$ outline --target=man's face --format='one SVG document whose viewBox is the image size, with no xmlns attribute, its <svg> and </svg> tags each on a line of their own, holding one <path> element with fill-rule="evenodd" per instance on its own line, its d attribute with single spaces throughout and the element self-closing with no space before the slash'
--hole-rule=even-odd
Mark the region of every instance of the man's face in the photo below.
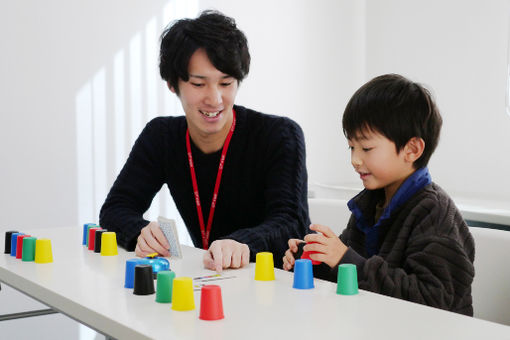
<svg viewBox="0 0 510 340">
<path fill-rule="evenodd" d="M 192 56 L 188 65 L 189 81 L 178 80 L 179 96 L 183 108 L 185 112 L 188 125 L 191 134 L 199 134 L 202 138 L 221 133 L 230 128 L 230 123 L 232 120 L 232 111 L 238 87 L 238 80 L 216 69 L 209 59 L 204 49 L 197 49 Z M 176 93 L 175 89 L 171 88 L 172 92 Z"/>
</svg>

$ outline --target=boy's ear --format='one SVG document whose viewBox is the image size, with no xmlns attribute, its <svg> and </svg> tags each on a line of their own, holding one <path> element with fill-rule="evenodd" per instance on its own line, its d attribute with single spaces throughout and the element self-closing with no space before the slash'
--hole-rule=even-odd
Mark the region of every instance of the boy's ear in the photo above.
<svg viewBox="0 0 510 340">
<path fill-rule="evenodd" d="M 175 88 L 172 86 L 171 85 L 169 81 L 167 81 L 167 85 L 169 89 L 172 93 L 176 94 Z"/>
<path fill-rule="evenodd" d="M 405 156 L 405 160 L 411 163 L 413 163 L 418 159 L 420 158 L 424 151 L 425 145 L 425 143 L 423 139 L 418 137 L 412 137 L 407 143 L 404 148 Z"/>
</svg>

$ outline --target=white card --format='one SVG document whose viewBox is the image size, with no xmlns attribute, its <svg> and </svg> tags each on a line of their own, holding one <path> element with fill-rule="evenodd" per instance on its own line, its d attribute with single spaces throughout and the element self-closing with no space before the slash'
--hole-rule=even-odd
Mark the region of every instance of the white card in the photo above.
<svg viewBox="0 0 510 340">
<path fill-rule="evenodd" d="M 171 257 L 182 258 L 182 251 L 179 239 L 175 221 L 174 220 L 165 218 L 160 216 L 158 220 L 160 227 L 168 241 L 170 247 L 169 250 Z"/>
</svg>

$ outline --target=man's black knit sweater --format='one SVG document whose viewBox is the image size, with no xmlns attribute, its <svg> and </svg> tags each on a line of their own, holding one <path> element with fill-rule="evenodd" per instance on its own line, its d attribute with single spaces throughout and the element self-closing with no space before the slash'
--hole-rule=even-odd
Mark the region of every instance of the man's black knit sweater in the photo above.
<svg viewBox="0 0 510 340">
<path fill-rule="evenodd" d="M 209 244 L 218 239 L 231 239 L 248 244 L 252 262 L 257 252 L 264 251 L 274 252 L 275 265 L 281 266 L 281 259 L 286 249 L 288 238 L 303 238 L 308 228 L 307 181 L 304 138 L 301 128 L 290 119 L 259 113 L 240 106 L 235 106 L 237 121 L 235 130 L 227 153 L 210 236 Z M 101 210 L 100 226 L 116 232 L 120 246 L 133 251 L 141 229 L 149 223 L 141 215 L 148 209 L 155 194 L 166 183 L 196 247 L 202 247 L 202 242 L 185 143 L 186 124 L 185 116 L 177 117 L 159 117 L 149 122 L 135 143 L 127 161 L 111 189 Z M 207 220 L 220 158 L 221 150 L 211 154 L 203 154 L 192 142 L 192 152 L 195 165 L 200 198 L 205 222 Z"/>
</svg>

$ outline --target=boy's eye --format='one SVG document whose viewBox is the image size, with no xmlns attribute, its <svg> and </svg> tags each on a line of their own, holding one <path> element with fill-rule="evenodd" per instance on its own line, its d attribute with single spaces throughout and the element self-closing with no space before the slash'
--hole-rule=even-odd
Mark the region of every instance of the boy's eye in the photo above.
<svg viewBox="0 0 510 340">
<path fill-rule="evenodd" d="M 233 83 L 231 82 L 224 82 L 220 84 L 222 85 L 220 86 L 227 87 L 229 86 Z"/>
<path fill-rule="evenodd" d="M 373 149 L 374 148 L 369 147 L 371 148 L 363 148 L 361 149 L 365 152 L 367 152 Z"/>
<path fill-rule="evenodd" d="M 196 87 L 201 87 L 205 85 L 201 83 L 197 83 L 191 82 L 192 85 Z"/>
</svg>

